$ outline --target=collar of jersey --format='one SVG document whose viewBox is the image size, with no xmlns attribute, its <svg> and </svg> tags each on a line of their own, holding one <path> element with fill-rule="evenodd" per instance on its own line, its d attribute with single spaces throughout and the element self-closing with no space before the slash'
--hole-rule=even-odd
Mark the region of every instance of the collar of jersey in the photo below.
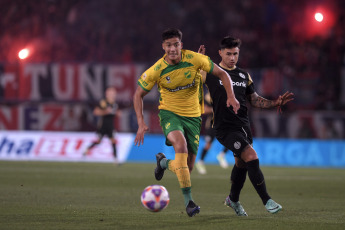
<svg viewBox="0 0 345 230">
<path fill-rule="evenodd" d="M 236 65 L 232 68 L 228 68 L 224 66 L 220 63 L 219 66 L 220 66 L 225 69 L 229 70 L 233 70 L 237 68 Z"/>
</svg>

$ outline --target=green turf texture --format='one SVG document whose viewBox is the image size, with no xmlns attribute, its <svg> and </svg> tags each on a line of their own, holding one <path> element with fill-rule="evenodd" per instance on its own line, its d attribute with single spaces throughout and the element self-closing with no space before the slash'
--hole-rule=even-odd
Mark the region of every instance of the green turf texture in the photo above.
<svg viewBox="0 0 345 230">
<path fill-rule="evenodd" d="M 192 174 L 193 197 L 196 203 L 201 206 L 201 213 L 193 218 L 188 217 L 184 209 L 183 198 L 176 177 L 172 172 L 166 171 L 164 178 L 159 183 L 168 189 L 170 196 L 170 203 L 166 209 L 158 213 L 152 213 L 144 209 L 140 201 L 141 192 L 147 185 L 156 184 L 153 173 L 155 164 L 129 163 L 119 166 L 108 163 L 73 163 L 51 162 L 22 162 L 0 161 L 0 229 L 134 229 L 172 229 L 176 230 L 185 229 L 212 229 L 216 230 L 229 229 L 345 229 L 345 169 L 283 168 L 262 167 L 269 193 L 273 199 L 283 206 L 283 210 L 276 214 L 270 214 L 265 209 L 248 178 L 241 195 L 240 200 L 249 217 L 237 217 L 232 209 L 223 205 L 223 201 L 228 194 L 230 185 L 229 179 L 231 168 L 225 170 L 216 165 L 207 165 L 208 175 L 199 175 L 196 170 Z"/>
</svg>

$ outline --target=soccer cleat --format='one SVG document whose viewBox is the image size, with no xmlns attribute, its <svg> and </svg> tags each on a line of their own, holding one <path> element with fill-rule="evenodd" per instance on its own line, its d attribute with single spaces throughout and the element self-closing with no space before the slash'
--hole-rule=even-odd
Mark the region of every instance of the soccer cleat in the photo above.
<svg viewBox="0 0 345 230">
<path fill-rule="evenodd" d="M 198 172 L 203 175 L 207 173 L 205 166 L 203 162 L 204 161 L 199 160 L 201 161 L 198 161 L 195 165 Z"/>
<path fill-rule="evenodd" d="M 273 214 L 276 213 L 282 209 L 282 206 L 271 199 L 269 199 L 266 204 L 265 207 L 267 211 Z"/>
<path fill-rule="evenodd" d="M 200 212 L 200 206 L 196 205 L 192 200 L 190 200 L 186 208 L 186 212 L 190 218 L 191 217 L 192 217 Z"/>
<path fill-rule="evenodd" d="M 234 202 L 230 200 L 229 196 L 227 197 L 226 198 L 224 204 L 225 205 L 232 208 L 238 216 L 248 216 L 247 214 L 243 208 L 239 201 L 238 202 Z"/>
<path fill-rule="evenodd" d="M 163 178 L 165 169 L 164 169 L 160 166 L 160 162 L 163 158 L 167 158 L 166 157 L 163 153 L 158 153 L 156 156 L 157 166 L 154 171 L 155 176 L 156 180 L 160 181 Z"/>
<path fill-rule="evenodd" d="M 216 156 L 218 157 L 216 157 L 219 162 L 220 166 L 223 168 L 228 168 L 228 164 L 225 157 L 225 154 L 221 153 Z"/>
</svg>

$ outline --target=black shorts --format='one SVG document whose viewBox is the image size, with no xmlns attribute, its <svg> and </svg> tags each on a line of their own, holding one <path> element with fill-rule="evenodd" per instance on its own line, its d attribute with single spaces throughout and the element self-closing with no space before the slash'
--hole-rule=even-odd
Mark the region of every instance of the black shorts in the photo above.
<svg viewBox="0 0 345 230">
<path fill-rule="evenodd" d="M 111 127 L 101 127 L 101 128 L 97 130 L 97 134 L 100 140 L 101 138 L 102 140 L 103 136 L 106 136 L 111 139 L 112 138 L 114 137 L 114 133 L 113 135 L 114 129 Z"/>
<path fill-rule="evenodd" d="M 216 132 L 216 137 L 221 144 L 232 151 L 234 156 L 239 158 L 244 149 L 247 145 L 252 145 L 253 142 L 250 127 L 246 126 L 243 127 L 239 127 L 226 129 L 218 130 Z"/>
<path fill-rule="evenodd" d="M 214 128 L 210 128 L 206 130 L 205 141 L 208 142 L 213 142 L 214 138 L 215 140 L 216 132 Z"/>
</svg>

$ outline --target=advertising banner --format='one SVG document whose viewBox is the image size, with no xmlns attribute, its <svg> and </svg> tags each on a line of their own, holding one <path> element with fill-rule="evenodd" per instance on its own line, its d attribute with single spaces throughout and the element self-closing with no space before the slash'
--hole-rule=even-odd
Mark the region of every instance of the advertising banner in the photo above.
<svg viewBox="0 0 345 230">
<path fill-rule="evenodd" d="M 103 138 L 100 144 L 95 147 L 85 157 L 83 154 L 89 145 L 98 138 L 96 134 L 91 132 L 65 132 L 5 131 L 0 133 L 0 160 L 20 160 L 55 161 L 105 162 L 114 162 L 111 143 L 107 138 Z M 254 147 L 259 157 L 261 165 L 271 166 L 294 167 L 316 167 L 345 168 L 345 141 L 341 140 L 332 140 L 322 141 L 314 139 L 310 140 L 280 139 L 261 138 L 263 139 L 254 139 Z M 160 152 L 164 152 L 168 159 L 174 159 L 175 155 L 173 147 L 165 146 L 165 137 L 162 135 L 155 135 L 149 134 L 145 135 L 144 144 L 139 147 L 134 145 L 135 134 L 131 133 L 116 133 L 118 159 L 120 163 L 128 162 L 155 163 L 155 155 Z M 205 163 L 212 164 L 217 164 L 216 155 L 224 149 L 221 144 L 215 140 L 205 158 Z M 201 136 L 197 160 L 200 158 L 202 149 L 205 144 L 204 138 Z M 231 166 L 234 162 L 232 152 L 228 151 L 226 155 L 227 160 Z"/>
<path fill-rule="evenodd" d="M 90 144 L 97 139 L 96 133 L 88 132 L 33 132 L 27 131 L 25 132 L 15 131 L 0 132 L 0 159 L 9 160 L 34 160 L 57 161 L 91 161 L 95 162 L 99 161 L 104 162 L 113 162 L 114 160 L 111 142 L 107 138 L 103 138 L 100 144 L 96 146 L 85 156 L 82 155 Z M 133 141 L 133 135 L 123 133 L 115 136 L 117 143 L 117 149 L 118 161 L 121 163 L 126 161 Z"/>
</svg>

